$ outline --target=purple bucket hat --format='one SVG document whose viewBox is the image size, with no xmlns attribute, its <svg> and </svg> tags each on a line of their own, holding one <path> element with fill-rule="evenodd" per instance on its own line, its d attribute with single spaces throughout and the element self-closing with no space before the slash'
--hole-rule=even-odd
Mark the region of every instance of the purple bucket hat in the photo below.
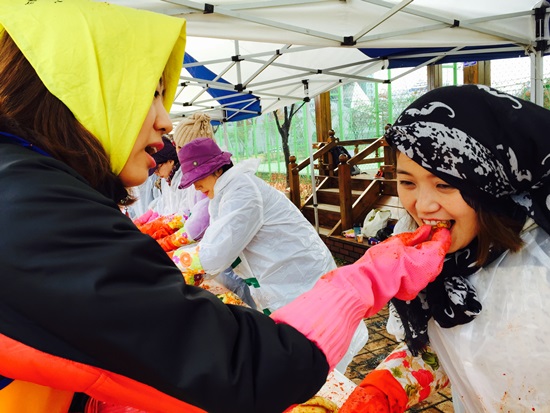
<svg viewBox="0 0 550 413">
<path fill-rule="evenodd" d="M 207 138 L 197 138 L 181 148 L 178 153 L 178 157 L 181 165 L 182 177 L 179 187 L 181 189 L 187 188 L 195 182 L 212 174 L 223 166 L 231 163 L 231 153 L 222 151 L 213 139 Z"/>
</svg>

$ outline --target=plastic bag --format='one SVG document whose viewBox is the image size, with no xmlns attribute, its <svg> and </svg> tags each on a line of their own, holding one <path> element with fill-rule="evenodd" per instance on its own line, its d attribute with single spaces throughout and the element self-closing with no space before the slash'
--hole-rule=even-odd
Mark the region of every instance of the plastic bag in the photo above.
<svg viewBox="0 0 550 413">
<path fill-rule="evenodd" d="M 375 237 L 378 231 L 386 227 L 388 221 L 391 217 L 391 210 L 382 210 L 377 208 L 372 210 L 371 210 L 365 218 L 362 229 L 362 232 L 365 237 Z"/>
<path fill-rule="evenodd" d="M 340 361 L 334 369 L 345 375 L 345 373 L 349 364 L 353 359 L 366 344 L 368 340 L 369 335 L 368 330 L 365 323 L 361 322 L 355 332 L 353 336 L 349 347 L 346 353 Z"/>
<path fill-rule="evenodd" d="M 251 295 L 250 288 L 245 282 L 244 280 L 234 273 L 233 269 L 230 267 L 219 274 L 216 279 L 219 283 L 237 295 L 249 306 L 254 309 L 257 309 L 256 303 L 254 301 Z"/>
</svg>

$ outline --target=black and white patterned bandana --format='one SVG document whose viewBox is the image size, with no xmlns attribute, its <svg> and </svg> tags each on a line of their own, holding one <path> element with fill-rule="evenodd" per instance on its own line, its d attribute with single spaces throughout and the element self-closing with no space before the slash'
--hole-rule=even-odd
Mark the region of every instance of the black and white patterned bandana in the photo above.
<svg viewBox="0 0 550 413">
<path fill-rule="evenodd" d="M 473 200 L 485 209 L 512 217 L 528 216 L 550 234 L 550 111 L 534 104 L 482 85 L 464 85 L 438 88 L 422 96 L 406 108 L 385 136 L 389 144 L 435 175 L 460 190 L 463 196 Z M 475 266 L 475 245 L 471 244 L 466 248 L 449 255 L 446 260 L 441 274 L 415 299 L 409 302 L 392 301 L 402 320 L 408 344 L 412 351 L 419 351 L 427 342 L 427 322 L 432 317 L 444 328 L 469 322 L 482 310 L 475 291 L 467 278 L 479 269 Z M 494 260 L 499 254 L 491 254 L 489 261 Z"/>
<path fill-rule="evenodd" d="M 402 301 L 394 298 L 390 301 L 399 315 L 404 329 L 405 339 L 411 352 L 415 355 L 424 348 L 428 342 L 427 325 L 432 316 L 442 328 L 448 328 L 471 322 L 482 311 L 482 305 L 479 301 L 474 287 L 468 279 L 468 277 L 478 271 L 480 267 L 476 265 L 477 239 L 474 239 L 469 245 L 462 249 L 446 256 L 442 271 L 434 281 L 414 299 L 410 301 Z M 488 257 L 487 264 L 497 259 L 502 252 L 491 252 Z"/>
</svg>

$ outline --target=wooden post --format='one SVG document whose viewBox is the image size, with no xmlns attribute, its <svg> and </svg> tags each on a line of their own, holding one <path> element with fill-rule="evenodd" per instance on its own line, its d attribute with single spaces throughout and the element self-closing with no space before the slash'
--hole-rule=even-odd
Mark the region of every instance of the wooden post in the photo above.
<svg viewBox="0 0 550 413">
<path fill-rule="evenodd" d="M 317 160 L 317 167 L 319 176 L 327 176 L 328 174 L 328 169 L 326 161 L 326 155 L 322 156 L 320 156 Z M 320 142 L 318 143 L 317 144 L 317 149 L 319 149 L 323 148 L 326 144 L 325 142 Z"/>
<path fill-rule="evenodd" d="M 432 90 L 442 86 L 443 85 L 442 66 L 440 65 L 430 65 L 427 67 L 428 85 L 428 90 Z"/>
<path fill-rule="evenodd" d="M 463 84 L 482 84 L 487 86 L 491 86 L 490 65 L 490 61 L 480 61 L 473 64 L 463 67 Z"/>
<path fill-rule="evenodd" d="M 396 154 L 394 150 L 389 145 L 385 139 L 384 139 L 382 144 L 384 152 L 384 165 L 382 166 L 382 170 L 384 178 L 389 179 L 395 179 L 396 175 L 395 173 L 396 161 Z"/>
<path fill-rule="evenodd" d="M 331 119 L 330 96 L 330 92 L 325 92 L 315 97 L 315 109 L 316 123 L 317 141 L 319 142 L 328 141 L 329 132 L 331 129 Z"/>
<path fill-rule="evenodd" d="M 299 172 L 296 168 L 296 158 L 293 154 L 289 158 L 289 172 L 290 198 L 291 202 L 295 205 L 300 209 L 301 207 L 300 189 L 299 178 Z"/>
<path fill-rule="evenodd" d="M 324 159 L 324 163 L 328 165 L 328 169 L 327 173 L 330 177 L 335 175 L 334 169 L 338 166 L 339 160 L 337 159 L 333 159 L 331 152 L 327 152 L 323 157 Z M 337 139 L 335 136 L 335 131 L 331 129 L 328 132 L 328 137 L 327 141 L 330 143 L 336 141 Z"/>
<path fill-rule="evenodd" d="M 339 158 L 338 173 L 339 190 L 340 200 L 340 209 L 342 229 L 345 230 L 351 228 L 353 224 L 352 213 L 352 204 L 351 181 L 351 170 L 350 166 L 347 162 L 348 159 L 346 155 L 342 154 Z"/>
</svg>

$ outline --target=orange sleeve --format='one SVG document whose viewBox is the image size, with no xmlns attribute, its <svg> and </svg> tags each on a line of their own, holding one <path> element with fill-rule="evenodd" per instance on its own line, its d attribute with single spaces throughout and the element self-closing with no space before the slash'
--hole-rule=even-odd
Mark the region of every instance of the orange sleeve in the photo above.
<svg viewBox="0 0 550 413">
<path fill-rule="evenodd" d="M 85 393 L 92 397 L 108 402 L 135 407 L 153 413 L 205 413 L 205 411 L 163 393 L 149 386 L 124 376 L 108 371 L 48 354 L 27 346 L 8 337 L 0 334 L 0 374 L 15 380 L 21 380 L 64 391 Z"/>
<path fill-rule="evenodd" d="M 32 383 L 18 380 L 15 380 L 8 385 L 0 390 L 0 412 L 9 412 L 40 413 L 44 412 L 53 413 L 66 413 L 69 409 L 74 392 L 65 390 L 61 390 Z"/>
</svg>

